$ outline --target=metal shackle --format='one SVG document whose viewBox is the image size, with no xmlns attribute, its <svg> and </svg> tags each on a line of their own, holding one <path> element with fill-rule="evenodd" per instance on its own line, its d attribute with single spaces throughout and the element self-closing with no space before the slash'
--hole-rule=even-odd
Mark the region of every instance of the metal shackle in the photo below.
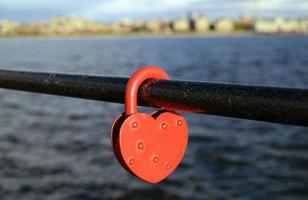
<svg viewBox="0 0 308 200">
<path fill-rule="evenodd" d="M 169 76 L 165 71 L 158 67 L 152 66 L 148 66 L 140 69 L 132 75 L 128 82 L 126 86 L 125 95 L 125 115 L 127 116 L 132 114 L 137 113 L 137 95 L 139 87 L 146 79 L 152 78 L 159 79 L 170 80 Z"/>
</svg>

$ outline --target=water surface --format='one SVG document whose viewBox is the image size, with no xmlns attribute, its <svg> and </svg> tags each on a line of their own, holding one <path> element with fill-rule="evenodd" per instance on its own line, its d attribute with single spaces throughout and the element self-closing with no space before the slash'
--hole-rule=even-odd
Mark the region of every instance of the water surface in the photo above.
<svg viewBox="0 0 308 200">
<path fill-rule="evenodd" d="M 124 110 L 123 105 L 0 89 L 0 199 L 80 199 L 85 200 L 92 199 L 308 199 L 308 139 L 307 128 L 228 118 L 185 113 L 190 127 L 190 139 L 187 153 L 181 165 L 168 179 L 157 185 L 146 184 L 127 173 L 117 162 L 111 148 L 109 135 L 110 127 L 115 116 Z M 142 65 L 157 65 L 162 67 L 175 79 L 263 85 L 308 88 L 308 37 L 299 36 L 291 37 L 252 36 L 248 37 L 126 37 L 30 39 L 0 39 L 0 68 L 9 69 L 97 74 L 116 76 L 128 76 Z"/>
</svg>

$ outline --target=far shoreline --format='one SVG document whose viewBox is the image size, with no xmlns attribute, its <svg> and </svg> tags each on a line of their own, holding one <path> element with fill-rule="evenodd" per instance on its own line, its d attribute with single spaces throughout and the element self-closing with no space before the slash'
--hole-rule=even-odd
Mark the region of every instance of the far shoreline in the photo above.
<svg viewBox="0 0 308 200">
<path fill-rule="evenodd" d="M 102 34 L 75 34 L 65 35 L 61 34 L 47 35 L 14 35 L 0 36 L 0 40 L 3 39 L 68 39 L 103 38 L 171 38 L 169 39 L 176 38 L 221 38 L 228 37 L 232 38 L 241 37 L 266 36 L 308 36 L 308 34 L 282 34 L 278 33 L 274 34 L 259 33 L 251 32 L 217 32 L 197 33 L 193 32 L 189 33 L 190 32 L 180 33 L 146 33 L 124 33 Z"/>
</svg>

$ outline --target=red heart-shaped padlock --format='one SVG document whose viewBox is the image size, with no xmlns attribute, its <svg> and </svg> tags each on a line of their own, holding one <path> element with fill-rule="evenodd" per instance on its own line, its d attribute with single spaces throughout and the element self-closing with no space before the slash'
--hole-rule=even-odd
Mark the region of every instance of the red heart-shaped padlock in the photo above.
<svg viewBox="0 0 308 200">
<path fill-rule="evenodd" d="M 159 68 L 155 67 L 146 67 L 136 72 L 129 81 L 126 90 L 126 112 L 117 117 L 113 124 L 111 134 L 112 144 L 116 157 L 123 167 L 128 171 L 141 179 L 151 183 L 157 183 L 172 173 L 183 158 L 186 149 L 188 138 L 188 127 L 185 118 L 178 114 L 172 111 L 161 110 L 155 112 L 150 115 L 145 113 L 137 113 L 137 94 L 138 88 L 143 81 L 148 78 L 152 78 L 169 79 L 169 76 Z"/>
</svg>

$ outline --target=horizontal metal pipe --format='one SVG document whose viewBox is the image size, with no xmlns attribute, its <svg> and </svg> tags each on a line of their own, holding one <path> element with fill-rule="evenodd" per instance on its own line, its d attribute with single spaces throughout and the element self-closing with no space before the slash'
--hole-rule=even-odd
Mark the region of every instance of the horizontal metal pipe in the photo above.
<svg viewBox="0 0 308 200">
<path fill-rule="evenodd" d="M 138 95 L 139 97 L 138 101 L 139 105 L 167 108 L 182 111 L 186 111 L 202 113 L 214 115 L 240 118 L 295 125 L 308 126 L 308 89 L 301 89 L 270 87 L 224 84 L 201 82 L 195 82 L 168 80 L 157 80 L 159 81 L 148 80 L 140 87 Z M 51 73 L 0 70 L 0 88 L 10 89 L 41 93 L 104 101 L 120 103 L 124 103 L 124 97 L 125 89 L 128 78 L 112 77 Z"/>
</svg>

